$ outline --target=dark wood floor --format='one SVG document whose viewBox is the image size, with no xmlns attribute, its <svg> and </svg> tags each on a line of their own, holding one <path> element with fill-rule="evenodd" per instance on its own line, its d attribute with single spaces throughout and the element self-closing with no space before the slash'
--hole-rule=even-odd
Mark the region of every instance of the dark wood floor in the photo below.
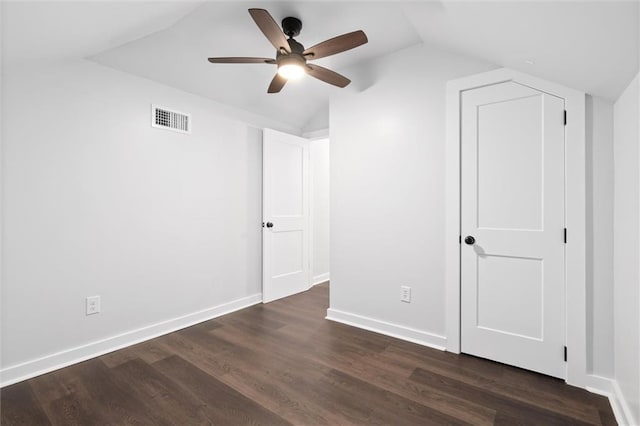
<svg viewBox="0 0 640 426">
<path fill-rule="evenodd" d="M 419 425 L 441 424 L 505 425 L 616 424 L 607 399 L 567 385 L 562 381 L 469 356 L 446 353 L 324 320 L 328 301 L 328 285 L 320 285 L 305 293 L 265 305 L 259 305 L 122 350 L 4 388 L 1 393 L 1 425 L 116 425 L 145 424 L 154 425 L 251 424 L 342 425 L 346 424 Z"/>
</svg>

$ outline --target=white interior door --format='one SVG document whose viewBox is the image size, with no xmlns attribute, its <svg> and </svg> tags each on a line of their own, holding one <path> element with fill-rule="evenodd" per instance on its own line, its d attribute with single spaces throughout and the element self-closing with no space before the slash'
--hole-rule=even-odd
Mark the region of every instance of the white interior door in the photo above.
<svg viewBox="0 0 640 426">
<path fill-rule="evenodd" d="M 306 139 L 268 129 L 263 131 L 263 302 L 268 302 L 309 289 L 309 143 Z"/>
<path fill-rule="evenodd" d="M 506 82 L 463 92 L 461 106 L 461 237 L 461 348 L 464 352 L 557 377 L 565 378 L 564 348 L 565 337 L 564 230 L 564 100 L 514 82 Z"/>
</svg>

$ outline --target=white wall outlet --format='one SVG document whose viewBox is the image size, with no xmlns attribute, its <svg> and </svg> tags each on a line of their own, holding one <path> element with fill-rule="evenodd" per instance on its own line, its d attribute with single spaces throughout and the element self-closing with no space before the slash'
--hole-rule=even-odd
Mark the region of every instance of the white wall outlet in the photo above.
<svg viewBox="0 0 640 426">
<path fill-rule="evenodd" d="M 411 287 L 407 286 L 401 286 L 401 291 L 400 300 L 403 302 L 410 303 L 411 301 Z"/>
<path fill-rule="evenodd" d="M 95 314 L 100 313 L 101 308 L 100 303 L 100 296 L 92 296 L 86 298 L 86 315 L 91 315 Z"/>
</svg>

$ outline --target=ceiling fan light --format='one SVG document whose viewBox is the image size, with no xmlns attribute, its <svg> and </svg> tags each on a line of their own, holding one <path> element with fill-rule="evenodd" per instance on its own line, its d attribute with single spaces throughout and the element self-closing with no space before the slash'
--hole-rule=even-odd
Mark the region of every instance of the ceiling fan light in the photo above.
<svg viewBox="0 0 640 426">
<path fill-rule="evenodd" d="M 278 74 L 288 80 L 296 80 L 302 77 L 305 73 L 305 69 L 301 65 L 293 63 L 289 63 L 287 64 L 283 64 L 278 67 Z"/>
</svg>

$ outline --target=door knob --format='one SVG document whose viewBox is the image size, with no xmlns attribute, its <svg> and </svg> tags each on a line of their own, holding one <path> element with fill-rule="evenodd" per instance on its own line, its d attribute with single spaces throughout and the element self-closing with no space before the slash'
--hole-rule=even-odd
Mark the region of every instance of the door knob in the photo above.
<svg viewBox="0 0 640 426">
<path fill-rule="evenodd" d="M 473 245 L 475 242 L 475 238 L 472 236 L 466 236 L 464 240 L 464 242 L 468 245 Z"/>
<path fill-rule="evenodd" d="M 266 225 L 267 228 L 271 228 L 275 225 L 271 222 L 267 222 Z"/>
</svg>

